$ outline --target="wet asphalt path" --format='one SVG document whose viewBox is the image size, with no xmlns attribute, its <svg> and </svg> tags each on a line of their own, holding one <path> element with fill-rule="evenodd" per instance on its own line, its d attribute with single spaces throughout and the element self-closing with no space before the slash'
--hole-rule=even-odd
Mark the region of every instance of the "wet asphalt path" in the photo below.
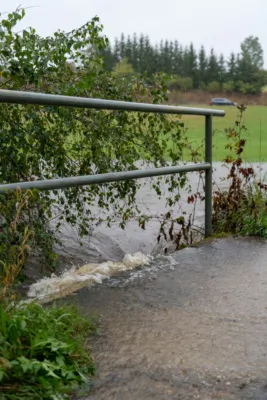
<svg viewBox="0 0 267 400">
<path fill-rule="evenodd" d="M 148 399 L 256 399 L 260 400 L 267 399 L 267 340 L 267 242 L 262 240 L 227 238 L 207 243 L 197 248 L 186 249 L 173 255 L 175 261 L 172 265 L 167 262 L 163 268 L 148 270 L 139 277 L 126 274 L 101 285 L 80 290 L 77 294 L 71 297 L 71 301 L 76 300 L 84 313 L 98 313 L 101 317 L 101 332 L 99 337 L 92 342 L 93 350 L 98 370 L 93 392 L 86 399 L 119 399 L 123 400 Z"/>
</svg>

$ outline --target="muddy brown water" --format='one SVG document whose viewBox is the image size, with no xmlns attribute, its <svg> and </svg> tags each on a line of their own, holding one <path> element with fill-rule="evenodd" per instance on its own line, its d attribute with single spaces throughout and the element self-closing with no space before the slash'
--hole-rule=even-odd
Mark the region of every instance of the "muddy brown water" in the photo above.
<svg viewBox="0 0 267 400">
<path fill-rule="evenodd" d="M 119 222 L 113 223 L 111 228 L 101 225 L 95 230 L 90 238 L 86 238 L 81 242 L 85 245 L 81 247 L 78 242 L 78 236 L 73 227 L 65 225 L 60 238 L 63 243 L 63 249 L 59 250 L 61 255 L 70 259 L 76 256 L 79 264 L 90 262 L 100 262 L 109 260 L 114 261 L 121 261 L 125 253 L 133 253 L 141 251 L 146 254 L 158 254 L 157 238 L 159 231 L 159 223 L 155 219 L 146 224 L 146 230 L 141 230 L 136 221 L 130 221 L 125 230 L 119 229 Z M 166 204 L 166 198 L 168 194 L 168 188 L 166 184 L 161 184 L 161 188 L 163 195 L 159 199 L 152 187 L 153 180 L 145 179 L 140 180 L 141 187 L 137 194 L 137 203 L 142 213 L 146 213 L 158 216 L 167 212 L 169 208 Z M 187 204 L 188 192 L 184 190 L 180 191 L 181 198 L 179 204 L 174 208 L 174 214 L 179 217 L 186 210 L 187 215 L 195 213 L 194 223 L 197 227 L 204 228 L 204 202 L 198 202 L 194 211 L 194 204 Z M 218 187 L 221 189 L 226 189 L 229 181 L 225 180 L 228 173 L 228 169 L 220 163 L 213 163 L 213 174 L 214 190 Z M 198 173 L 188 173 L 187 175 L 191 186 L 192 195 L 198 190 L 203 193 L 203 188 L 200 182 Z M 254 169 L 258 175 L 265 176 L 267 169 L 267 164 L 261 164 L 261 170 L 257 164 L 253 164 Z M 99 215 L 99 211 L 96 207 L 94 212 Z"/>
<path fill-rule="evenodd" d="M 172 255 L 173 263 L 161 258 L 157 265 L 145 269 L 140 276 L 136 273 L 126 273 L 103 284 L 81 290 L 68 300 L 77 302 L 84 314 L 97 313 L 101 316 L 101 334 L 91 342 L 98 371 L 93 391 L 87 399 L 120 399 L 124 400 L 151 399 L 267 399 L 267 298 L 267 242 L 262 240 L 228 238 L 207 243 L 199 247 L 187 249 Z"/>
<path fill-rule="evenodd" d="M 73 265 L 83 265 L 89 263 L 100 263 L 106 261 L 121 261 L 126 253 L 142 252 L 145 254 L 158 254 L 163 250 L 157 244 L 157 238 L 159 231 L 159 222 L 155 219 L 146 224 L 146 230 L 141 230 L 136 221 L 130 221 L 125 230 L 120 229 L 119 225 L 119 221 L 112 224 L 110 229 L 103 224 L 96 228 L 90 237 L 86 237 L 82 240 L 79 238 L 77 229 L 69 224 L 63 224 L 59 237 L 62 243 L 61 247 L 57 248 L 57 251 L 60 256 L 60 271 Z M 163 183 L 161 187 L 163 195 L 159 199 L 152 187 L 153 180 L 145 179 L 141 179 L 141 187 L 137 194 L 137 203 L 141 211 L 148 214 L 157 216 L 170 210 L 166 205 L 166 197 L 168 193 L 167 186 Z M 194 213 L 194 205 L 187 203 L 188 192 L 181 190 L 181 199 L 179 203 L 175 208 L 175 216 L 181 216 L 183 211 L 187 211 L 187 217 L 190 213 Z M 33 256 L 26 271 L 29 278 L 33 281 L 40 279 L 43 275 L 38 258 Z M 227 187 L 227 182 L 220 180 L 227 175 L 227 169 L 219 163 L 214 163 L 213 178 L 217 185 L 222 188 Z M 195 212 L 195 219 L 194 224 L 203 229 L 204 221 L 204 202 L 198 202 Z M 199 185 L 199 173 L 189 173 L 188 176 L 192 189 L 192 193 L 196 192 L 198 187 L 202 191 L 202 184 Z M 99 209 L 91 207 L 92 212 L 99 217 L 101 212 Z M 51 221 L 52 228 L 56 225 L 57 219 Z M 80 240 L 84 246 L 80 246 Z M 103 218 L 106 216 L 101 214 Z"/>
</svg>

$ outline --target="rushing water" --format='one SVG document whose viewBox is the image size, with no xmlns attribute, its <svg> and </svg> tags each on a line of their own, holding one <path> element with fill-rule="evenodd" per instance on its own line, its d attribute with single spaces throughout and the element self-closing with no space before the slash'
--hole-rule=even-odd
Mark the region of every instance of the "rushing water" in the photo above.
<svg viewBox="0 0 267 400">
<path fill-rule="evenodd" d="M 107 261 L 99 264 L 95 263 L 89 263 L 78 268 L 74 267 L 58 276 L 54 274 L 50 277 L 44 278 L 31 285 L 31 286 L 28 292 L 28 297 L 35 298 L 42 300 L 60 297 L 64 295 L 72 293 L 79 289 L 79 288 L 97 283 L 102 283 L 105 279 L 109 278 L 114 274 L 128 270 L 131 270 L 141 266 L 145 266 L 149 264 L 152 258 L 141 253 L 136 253 L 132 255 L 126 254 L 121 262 Z"/>
<path fill-rule="evenodd" d="M 63 271 L 59 276 L 53 275 L 49 277 L 40 279 L 29 288 L 28 297 L 49 298 L 59 297 L 71 293 L 80 288 L 103 280 L 122 271 L 129 270 L 148 265 L 153 258 L 165 253 L 167 248 L 169 253 L 174 250 L 173 244 L 164 241 L 156 242 L 159 231 L 159 222 L 155 219 L 148 223 L 145 230 L 140 229 L 136 221 L 130 221 L 124 231 L 119 226 L 119 222 L 113 224 L 111 228 L 101 225 L 95 230 L 91 236 L 82 240 L 83 246 L 80 245 L 80 240 L 76 229 L 65 223 L 60 238 L 63 246 L 57 250 L 63 261 Z M 166 195 L 159 198 L 151 187 L 150 179 L 144 179 L 137 195 L 137 203 L 142 212 L 158 215 L 166 213 L 168 209 L 166 205 Z M 188 193 L 182 190 L 180 202 L 175 211 L 177 217 L 186 211 L 187 215 L 194 214 L 194 225 L 204 228 L 204 202 L 198 202 L 196 206 L 187 202 Z M 228 183 L 225 179 L 228 170 L 219 163 L 215 163 L 213 173 L 214 187 L 227 188 Z M 192 194 L 203 189 L 201 184 L 199 188 L 199 173 L 189 173 L 188 177 L 192 188 Z M 167 186 L 162 182 L 162 191 L 167 193 Z M 261 173 L 263 175 L 267 169 L 267 165 L 263 165 Z M 33 270 L 37 266 L 33 264 L 32 271 L 34 276 Z M 39 276 L 35 274 L 36 279 Z"/>
</svg>

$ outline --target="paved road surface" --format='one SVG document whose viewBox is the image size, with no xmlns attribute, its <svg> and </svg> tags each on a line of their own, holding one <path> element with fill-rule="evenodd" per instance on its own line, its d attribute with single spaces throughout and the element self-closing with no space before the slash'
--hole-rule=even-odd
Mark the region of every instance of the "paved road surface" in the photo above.
<svg viewBox="0 0 267 400">
<path fill-rule="evenodd" d="M 173 255 L 176 264 L 163 267 L 155 272 L 153 268 L 142 276 L 129 279 L 129 274 L 93 288 L 84 288 L 70 300 L 76 299 L 85 313 L 100 312 L 102 323 L 102 332 L 93 345 L 98 372 L 94 390 L 88 399 L 132 400 L 195 399 L 209 400 L 214 399 L 267 399 L 267 313 L 267 242 L 253 239 L 223 239 L 209 243 L 197 248 L 186 249 Z"/>
</svg>

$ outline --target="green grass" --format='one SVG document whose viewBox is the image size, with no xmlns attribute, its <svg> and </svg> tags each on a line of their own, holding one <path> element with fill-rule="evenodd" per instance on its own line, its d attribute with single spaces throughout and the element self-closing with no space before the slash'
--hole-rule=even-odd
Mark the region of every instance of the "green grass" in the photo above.
<svg viewBox="0 0 267 400">
<path fill-rule="evenodd" d="M 243 133 L 243 137 L 247 140 L 243 157 L 244 161 L 253 162 L 267 161 L 267 106 L 248 106 L 248 107 L 244 115 L 244 121 L 247 128 L 247 131 Z M 227 143 L 226 135 L 224 129 L 233 126 L 237 118 L 238 109 L 234 107 L 225 107 L 226 115 L 224 118 L 218 117 L 213 117 L 213 128 L 215 132 L 213 139 L 213 161 L 222 161 L 230 152 L 224 148 Z M 187 134 L 191 143 L 200 145 L 204 138 L 205 122 L 205 118 L 196 116 L 183 116 L 182 118 L 188 130 Z M 223 107 L 213 107 L 219 109 L 223 109 Z M 198 105 L 195 107 L 203 107 Z"/>
</svg>

